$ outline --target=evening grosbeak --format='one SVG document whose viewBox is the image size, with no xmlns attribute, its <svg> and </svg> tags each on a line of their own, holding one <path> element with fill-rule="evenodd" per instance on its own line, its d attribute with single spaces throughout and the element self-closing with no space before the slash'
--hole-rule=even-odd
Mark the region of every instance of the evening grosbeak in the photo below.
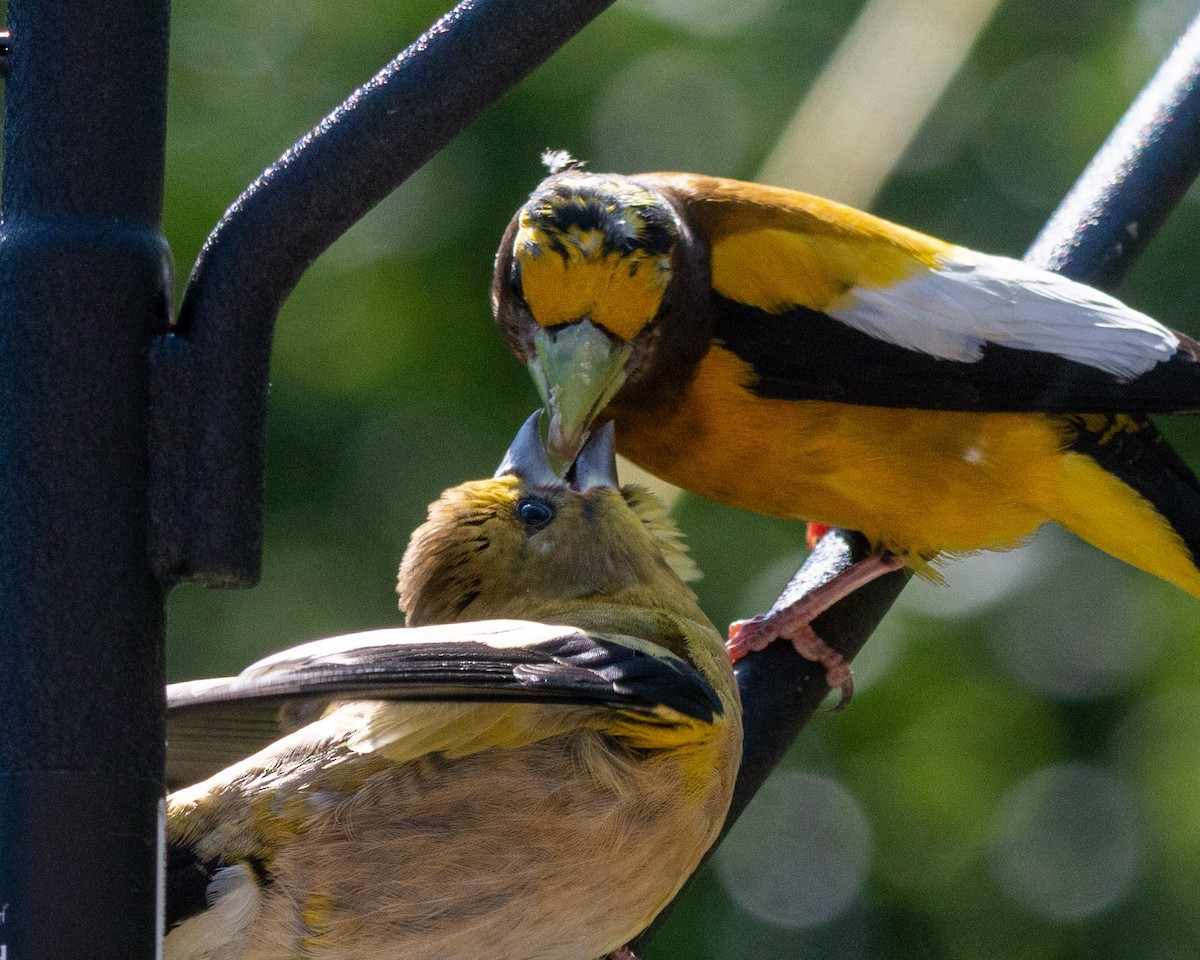
<svg viewBox="0 0 1200 960">
<path fill-rule="evenodd" d="M 550 173 L 511 220 L 497 254 L 492 298 L 496 320 L 507 345 L 528 367 L 548 409 L 550 449 L 568 461 L 595 423 L 615 422 L 618 451 L 652 473 L 693 493 L 749 510 L 862 531 L 875 547 L 873 555 L 785 612 L 732 628 L 730 649 L 735 657 L 789 635 L 801 653 L 826 665 L 832 684 L 849 682 L 849 665 L 808 626 L 812 618 L 861 583 L 903 565 L 928 576 L 938 555 L 1010 548 L 1053 520 L 1104 551 L 1200 596 L 1200 482 L 1159 435 L 1147 413 L 1200 409 L 1200 344 L 1092 288 L 1013 259 L 976 253 L 828 200 L 781 188 L 685 173 L 590 174 L 564 154 L 550 154 Z"/>
<path fill-rule="evenodd" d="M 695 572 L 664 509 L 644 490 L 616 485 L 612 430 L 593 433 L 564 481 L 551 469 L 533 417 L 525 424 L 495 477 L 446 490 L 413 536 L 400 569 L 398 590 L 410 627 L 357 634 L 306 644 L 262 660 L 233 678 L 177 684 L 168 689 L 169 779 L 184 786 L 168 796 L 167 960 L 282 960 L 303 956 L 339 960 L 592 960 L 623 948 L 672 898 L 718 835 L 727 811 L 741 751 L 740 709 L 732 672 L 720 638 L 683 581 Z"/>
</svg>

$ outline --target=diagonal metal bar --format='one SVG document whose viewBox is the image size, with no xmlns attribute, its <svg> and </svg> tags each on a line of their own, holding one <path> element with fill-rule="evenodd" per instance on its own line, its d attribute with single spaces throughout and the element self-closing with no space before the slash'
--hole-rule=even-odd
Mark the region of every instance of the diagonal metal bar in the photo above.
<svg viewBox="0 0 1200 960">
<path fill-rule="evenodd" d="M 336 239 L 503 94 L 613 2 L 607 0 L 464 0 L 358 90 L 258 177 L 234 203 L 208 239 L 189 279 L 177 324 L 162 336 L 153 353 L 154 401 L 152 480 L 153 559 L 165 581 L 198 580 L 215 586 L 248 585 L 258 580 L 261 553 L 263 436 L 269 357 L 275 315 L 305 269 Z"/>
<path fill-rule="evenodd" d="M 1196 18 L 1123 117 L 1025 254 L 1028 261 L 1104 289 L 1117 288 L 1135 260 L 1189 188 L 1200 169 L 1200 17 Z"/>
<path fill-rule="evenodd" d="M 1104 288 L 1115 288 L 1200 172 L 1200 21 L 1197 17 L 1053 214 L 1026 255 L 1028 261 Z M 745 748 L 731 809 L 722 834 L 728 832 L 829 692 L 822 669 L 798 656 L 788 643 L 776 643 L 764 651 L 745 657 L 736 672 L 744 710 Z M 907 571 L 898 571 L 872 582 L 829 609 L 813 623 L 821 637 L 851 660 L 861 649 L 908 581 Z M 870 545 L 858 534 L 834 529 L 824 537 L 785 590 L 784 596 L 799 597 L 867 554 Z M 631 945 L 637 953 L 650 943 L 671 911 L 670 904 Z"/>
</svg>

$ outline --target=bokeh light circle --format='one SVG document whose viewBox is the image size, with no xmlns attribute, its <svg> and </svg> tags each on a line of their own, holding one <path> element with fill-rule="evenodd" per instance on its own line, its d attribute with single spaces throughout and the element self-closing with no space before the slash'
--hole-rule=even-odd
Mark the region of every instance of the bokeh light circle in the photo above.
<svg viewBox="0 0 1200 960">
<path fill-rule="evenodd" d="M 596 105 L 592 118 L 592 150 L 587 158 L 592 169 L 634 173 L 649 170 L 673 169 L 724 175 L 736 170 L 748 146 L 750 110 L 735 78 L 715 62 L 671 50 L 648 55 L 629 66 L 610 83 Z"/>
<path fill-rule="evenodd" d="M 716 856 L 717 872 L 729 896 L 741 909 L 770 924 L 791 929 L 814 927 L 837 918 L 858 899 L 870 868 L 872 845 L 870 824 L 860 803 L 842 785 L 827 777 L 794 771 L 779 771 L 768 780 L 722 844 Z"/>
<path fill-rule="evenodd" d="M 1062 764 L 1043 768 L 1020 781 L 1000 802 L 992 824 L 991 861 L 992 873 L 1005 896 L 1031 913 L 1057 921 L 1072 921 L 1098 914 L 1122 902 L 1131 891 L 1144 850 L 1144 840 L 1137 809 L 1126 787 L 1110 772 L 1080 764 Z"/>
<path fill-rule="evenodd" d="M 1158 639 L 1140 623 L 1141 614 L 1133 599 L 1133 588 L 1140 574 L 1120 561 L 1057 529 L 1038 539 L 1053 550 L 1053 562 L 1043 566 L 1038 576 L 1015 602 L 989 619 L 986 630 L 993 654 L 1012 675 L 1031 690 L 1064 700 L 1083 701 L 1111 694 L 1127 687 L 1158 653 Z"/>
</svg>

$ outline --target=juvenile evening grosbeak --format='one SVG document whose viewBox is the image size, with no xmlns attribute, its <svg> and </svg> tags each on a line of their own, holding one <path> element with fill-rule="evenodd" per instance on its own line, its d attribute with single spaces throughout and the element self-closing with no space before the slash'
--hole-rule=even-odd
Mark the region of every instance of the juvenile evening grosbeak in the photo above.
<svg viewBox="0 0 1200 960">
<path fill-rule="evenodd" d="M 741 751 L 740 706 L 724 644 L 683 581 L 695 572 L 664 509 L 643 490 L 617 487 L 611 429 L 593 433 L 564 481 L 550 466 L 533 417 L 523 427 L 495 477 L 446 490 L 412 538 L 400 569 L 399 592 L 409 625 L 306 644 L 262 660 L 233 678 L 177 684 L 168 690 L 169 777 L 179 788 L 168 797 L 167 960 L 396 960 L 592 960 L 622 949 L 672 898 L 716 838 L 726 815 Z"/>
<path fill-rule="evenodd" d="M 1160 436 L 1146 414 L 1200 409 L 1200 344 L 1097 290 L 1016 260 L 977 253 L 828 200 L 784 189 L 686 173 L 592 174 L 564 154 L 549 154 L 550 174 L 516 213 L 498 249 L 492 297 L 496 320 L 507 345 L 528 367 L 549 411 L 551 450 L 568 461 L 596 423 L 615 422 L 618 450 L 648 471 L 692 492 L 749 510 L 862 531 L 876 547 L 872 556 L 785 612 L 734 626 L 729 647 L 735 658 L 782 635 L 826 667 L 831 684 L 848 683 L 849 665 L 811 631 L 810 619 L 858 585 L 902 564 L 930 577 L 937 556 L 1014 547 L 1046 521 L 1055 521 L 1101 549 L 1200 597 L 1200 487 L 1195 476 Z"/>
</svg>

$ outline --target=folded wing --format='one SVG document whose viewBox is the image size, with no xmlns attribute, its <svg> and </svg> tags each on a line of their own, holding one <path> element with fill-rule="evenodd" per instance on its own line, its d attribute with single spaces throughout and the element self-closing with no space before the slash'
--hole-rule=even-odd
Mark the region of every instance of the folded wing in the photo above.
<svg viewBox="0 0 1200 960">
<path fill-rule="evenodd" d="M 570 627 L 514 621 L 484 622 L 371 631 L 305 644 L 253 664 L 236 677 L 180 683 L 168 686 L 168 785 L 173 788 L 197 782 L 267 746 L 285 734 L 319 718 L 332 703 L 351 701 L 392 701 L 418 704 L 525 703 L 608 709 L 656 718 L 668 713 L 709 724 L 722 714 L 721 702 L 709 683 L 685 661 L 645 641 L 623 635 L 590 633 Z"/>
<path fill-rule="evenodd" d="M 674 199 L 709 239 L 718 344 L 750 364 L 757 379 L 750 389 L 771 398 L 826 400 L 880 406 L 966 411 L 1125 412 L 1183 411 L 1200 408 L 1200 344 L 1095 289 L 1013 259 L 978 254 L 829 201 L 786 190 L 681 174 L 658 174 L 644 179 Z"/>
</svg>

